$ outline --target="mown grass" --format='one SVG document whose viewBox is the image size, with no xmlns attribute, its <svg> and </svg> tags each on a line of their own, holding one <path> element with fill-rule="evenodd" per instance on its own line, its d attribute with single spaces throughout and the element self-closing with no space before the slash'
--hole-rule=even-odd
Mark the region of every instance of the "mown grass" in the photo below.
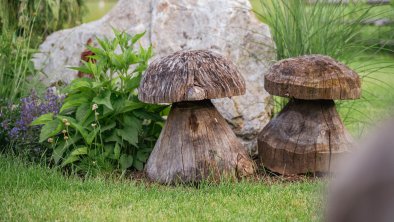
<svg viewBox="0 0 394 222">
<path fill-rule="evenodd" d="M 315 221 L 319 219 L 322 202 L 320 193 L 324 182 L 316 181 L 309 181 L 289 183 L 281 182 L 254 182 L 226 183 L 219 185 L 203 185 L 199 188 L 183 186 L 169 187 L 133 181 L 128 179 L 121 180 L 105 179 L 91 179 L 84 181 L 77 178 L 66 178 L 54 170 L 36 166 L 29 166 L 10 158 L 0 156 L 0 221 L 279 221 Z"/>
</svg>

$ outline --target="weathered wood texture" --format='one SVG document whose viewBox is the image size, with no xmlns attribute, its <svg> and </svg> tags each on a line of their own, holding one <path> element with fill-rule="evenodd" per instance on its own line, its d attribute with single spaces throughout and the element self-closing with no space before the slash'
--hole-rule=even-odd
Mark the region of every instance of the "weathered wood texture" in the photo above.
<svg viewBox="0 0 394 222">
<path fill-rule="evenodd" d="M 180 51 L 165 57 L 154 60 L 145 73 L 143 77 L 139 91 L 139 100 L 150 103 L 166 103 L 210 99 L 241 95 L 245 93 L 245 81 L 233 63 L 220 55 L 207 50 L 193 50 L 189 51 Z"/>
<path fill-rule="evenodd" d="M 282 174 L 299 174 L 311 172 L 330 172 L 332 165 L 340 158 L 352 148 L 353 142 L 352 138 L 344 127 L 342 122 L 335 108 L 335 103 L 331 100 L 291 100 L 279 114 L 277 117 L 270 121 L 260 134 L 258 140 L 258 147 L 260 163 L 272 171 Z"/>
<path fill-rule="evenodd" d="M 360 97 L 361 91 L 361 83 L 358 74 L 343 64 L 327 56 L 317 55 L 308 55 L 299 57 L 282 60 L 273 65 L 265 76 L 265 88 L 270 94 L 274 95 L 308 100 L 319 99 L 356 99 Z"/>
<path fill-rule="evenodd" d="M 230 177 L 234 178 L 248 176 L 254 173 L 255 167 L 246 150 L 238 140 L 226 122 L 209 100 L 174 103 L 169 115 L 165 126 L 150 156 L 146 166 L 146 172 L 149 179 L 163 184 L 186 183 L 197 183 L 204 179 L 217 181 L 225 177 Z"/>
</svg>

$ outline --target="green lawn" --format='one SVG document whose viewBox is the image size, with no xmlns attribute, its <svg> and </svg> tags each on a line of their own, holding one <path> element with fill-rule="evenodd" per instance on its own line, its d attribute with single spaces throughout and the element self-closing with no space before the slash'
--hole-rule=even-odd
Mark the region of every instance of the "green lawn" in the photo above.
<svg viewBox="0 0 394 222">
<path fill-rule="evenodd" d="M 53 170 L 35 166 L 27 166 L 18 161 L 0 156 L 0 221 L 136 221 L 140 220 L 145 221 L 274 221 L 316 221 L 321 213 L 317 212 L 321 209 L 320 193 L 324 183 L 307 181 L 290 183 L 282 182 L 242 182 L 234 184 L 227 183 L 220 185 L 204 185 L 200 188 L 188 187 L 168 187 L 138 183 L 128 179 L 121 181 L 110 179 L 93 179 L 85 181 L 74 178 L 66 178 Z"/>
</svg>

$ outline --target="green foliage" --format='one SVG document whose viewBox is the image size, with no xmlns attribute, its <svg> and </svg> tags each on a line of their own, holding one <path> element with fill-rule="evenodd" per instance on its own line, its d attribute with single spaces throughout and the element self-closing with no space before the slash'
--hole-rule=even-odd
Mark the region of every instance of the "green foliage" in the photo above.
<svg viewBox="0 0 394 222">
<path fill-rule="evenodd" d="M 0 27 L 1 33 L 15 33 L 16 35 L 20 35 L 24 32 L 28 32 L 32 27 L 32 23 L 34 23 L 34 29 L 36 33 L 32 34 L 43 37 L 57 30 L 77 25 L 82 22 L 82 15 L 84 11 L 84 0 L 17 0 L 19 1 L 11 0 L 0 0 Z"/>
<path fill-rule="evenodd" d="M 317 0 L 316 3 L 307 3 L 303 0 L 279 0 L 275 1 L 267 0 L 259 0 L 260 2 L 255 6 L 256 12 L 261 19 L 270 26 L 274 41 L 276 45 L 277 57 L 278 60 L 307 54 L 321 54 L 328 55 L 340 60 L 345 60 L 359 52 L 365 50 L 358 41 L 358 36 L 362 27 L 359 23 L 363 20 L 372 16 L 368 13 L 372 7 L 362 4 L 347 4 L 343 3 L 333 4 L 326 4 L 321 0 Z"/>
<path fill-rule="evenodd" d="M 31 82 L 36 82 L 34 78 L 33 74 L 35 74 L 34 67 L 31 61 L 30 61 L 32 53 L 35 51 L 31 49 L 30 38 L 26 36 L 20 37 L 16 37 L 12 35 L 4 33 L 5 34 L 0 34 L 0 86 L 0 100 L 6 103 L 14 101 L 19 97 L 26 95 L 29 90 L 27 84 L 27 77 L 30 76 L 32 77 Z M 36 84 L 37 87 L 41 84 Z"/>
<path fill-rule="evenodd" d="M 39 92 L 37 85 L 44 89 L 40 84 L 37 74 L 31 61 L 32 54 L 35 52 L 38 46 L 46 36 L 55 31 L 64 28 L 73 26 L 81 23 L 83 7 L 83 0 L 0 0 L 0 86 L 0 100 L 4 100 L 7 102 L 12 102 L 22 96 L 27 95 L 32 87 Z"/>
<path fill-rule="evenodd" d="M 143 33 L 132 36 L 126 33 L 116 31 L 114 40 L 102 39 L 97 39 L 100 47 L 88 47 L 93 53 L 94 62 L 86 62 L 80 67 L 72 68 L 87 74 L 91 74 L 92 78 L 85 78 L 75 79 L 64 90 L 67 95 L 58 115 L 53 117 L 49 114 L 42 116 L 34 121 L 33 125 L 44 124 L 40 137 L 40 142 L 48 141 L 53 143 L 53 158 L 55 163 L 78 172 L 94 174 L 99 171 L 111 171 L 115 169 L 125 170 L 131 167 L 141 171 L 160 133 L 163 122 L 162 116 L 167 106 L 145 104 L 138 100 L 136 90 L 139 85 L 143 71 L 147 68 L 148 60 L 152 55 L 152 48 L 145 49 L 141 45 L 137 51 L 137 41 L 145 34 Z"/>
</svg>

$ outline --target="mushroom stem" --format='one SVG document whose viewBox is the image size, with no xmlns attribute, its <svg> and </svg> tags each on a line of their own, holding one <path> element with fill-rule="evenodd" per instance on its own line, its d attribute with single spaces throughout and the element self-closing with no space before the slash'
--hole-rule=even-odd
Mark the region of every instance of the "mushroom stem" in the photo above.
<svg viewBox="0 0 394 222">
<path fill-rule="evenodd" d="M 203 101 L 183 102 L 174 103 L 162 132 L 150 156 L 146 166 L 146 172 L 149 179 L 165 184 L 184 183 L 192 183 L 199 182 L 205 179 L 217 181 L 225 177 L 241 177 L 253 174 L 255 170 L 255 166 L 253 162 L 249 157 L 247 152 L 235 135 L 224 119 L 209 100 L 201 100 Z"/>
<path fill-rule="evenodd" d="M 332 168 L 339 159 L 352 148 L 353 142 L 352 138 L 345 128 L 336 110 L 334 100 L 306 100 L 292 99 L 277 116 L 269 122 L 260 134 L 258 139 L 259 155 L 259 159 L 264 166 L 273 171 L 282 174 L 299 174 L 311 172 L 315 173 L 318 172 L 323 173 L 332 172 Z"/>
</svg>

